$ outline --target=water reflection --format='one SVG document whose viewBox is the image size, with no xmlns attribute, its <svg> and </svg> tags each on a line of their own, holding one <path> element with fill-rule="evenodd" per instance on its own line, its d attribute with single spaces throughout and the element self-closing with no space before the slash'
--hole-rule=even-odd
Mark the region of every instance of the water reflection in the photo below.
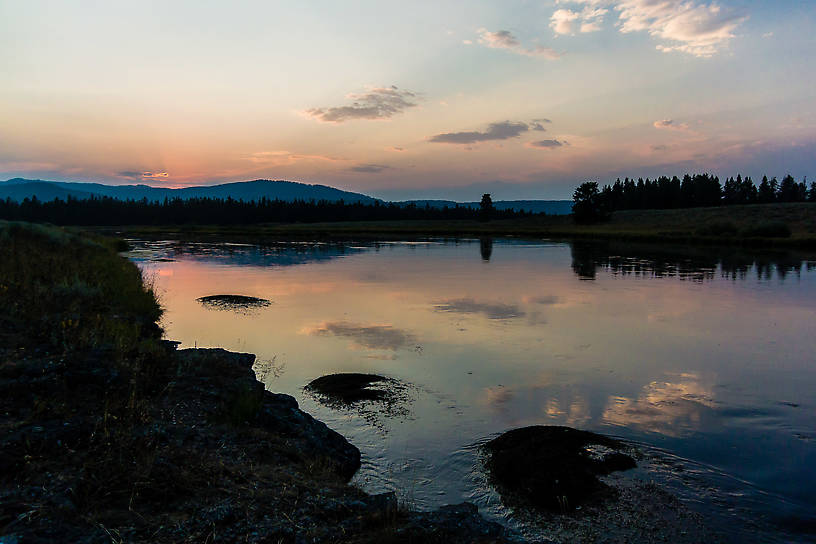
<svg viewBox="0 0 816 544">
<path fill-rule="evenodd" d="M 129 253 L 130 258 L 138 262 L 170 262 L 180 259 L 205 263 L 220 263 L 235 266 L 294 266 L 317 262 L 324 262 L 369 250 L 370 248 L 350 245 L 346 242 L 279 242 L 262 245 L 230 243 L 205 243 L 170 241 L 139 241 L 137 247 Z"/>
<path fill-rule="evenodd" d="M 352 349 L 381 350 L 397 351 L 398 349 L 407 347 L 416 348 L 416 337 L 409 332 L 396 328 L 391 325 L 383 325 L 351 323 L 350 322 L 329 322 L 313 327 L 308 327 L 303 330 L 304 334 L 310 334 L 314 336 L 333 336 L 344 337 L 352 340 Z"/>
<path fill-rule="evenodd" d="M 435 311 L 440 312 L 467 314 L 482 314 L 489 319 L 508 319 L 525 316 L 525 312 L 515 305 L 509 304 L 490 302 L 483 302 L 468 298 L 462 298 L 443 301 L 435 305 Z"/>
<path fill-rule="evenodd" d="M 802 270 L 813 270 L 816 262 L 806 259 L 807 255 L 793 251 L 750 251 L 740 248 L 668 246 L 658 246 L 651 244 L 576 241 L 571 243 L 572 269 L 580 279 L 593 280 L 601 269 L 616 276 L 629 276 L 647 278 L 662 278 L 673 277 L 698 282 L 709 281 L 717 277 L 744 280 L 752 276 L 762 280 L 769 280 L 775 277 L 783 281 L 790 273 L 800 277 Z"/>
<path fill-rule="evenodd" d="M 480 238 L 480 252 L 481 256 L 484 261 L 490 261 L 493 249 L 493 241 L 491 237 Z"/>
<path fill-rule="evenodd" d="M 563 424 L 612 434 L 659 447 L 751 484 L 739 491 L 746 496 L 760 490 L 816 509 L 807 490 L 816 485 L 816 441 L 807 439 L 816 427 L 813 320 L 816 315 L 816 261 L 795 252 L 752 253 L 741 249 L 681 248 L 578 242 L 569 244 L 493 239 L 418 242 L 286 243 L 257 246 L 218 244 L 143 243 L 131 254 L 155 280 L 164 305 L 167 336 L 190 346 L 217 346 L 258 355 L 257 371 L 270 389 L 294 395 L 306 410 L 347 436 L 367 458 L 360 477 L 374 493 L 396 488 L 412 489 L 413 501 L 422 509 L 471 499 L 471 456 L 466 446 L 513 427 L 535 424 Z M 304 393 L 302 386 L 317 377 L 336 373 L 372 373 L 416 385 L 409 414 L 336 409 Z M 273 305 L 253 315 L 207 311 L 195 299 L 216 293 L 236 293 L 274 301 Z M 389 472 L 382 467 L 411 464 L 411 472 Z"/>
<path fill-rule="evenodd" d="M 717 407 L 711 386 L 703 384 L 699 375 L 694 373 L 684 373 L 676 376 L 674 381 L 653 381 L 643 387 L 642 391 L 636 399 L 618 396 L 610 397 L 608 405 L 601 418 L 607 423 L 620 426 L 636 427 L 646 431 L 660 433 L 667 436 L 681 436 L 700 429 L 705 412 L 709 412 Z"/>
</svg>

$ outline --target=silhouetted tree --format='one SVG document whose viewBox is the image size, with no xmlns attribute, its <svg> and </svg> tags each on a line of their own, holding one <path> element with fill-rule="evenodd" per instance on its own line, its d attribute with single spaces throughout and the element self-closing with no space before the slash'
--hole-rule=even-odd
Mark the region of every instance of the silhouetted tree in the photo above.
<svg viewBox="0 0 816 544">
<path fill-rule="evenodd" d="M 782 180 L 779 186 L 778 199 L 781 202 L 794 202 L 804 200 L 804 195 L 800 195 L 800 189 L 799 184 L 797 184 L 792 176 L 788 173 Z"/>
<path fill-rule="evenodd" d="M 491 195 L 486 193 L 482 197 L 480 203 L 479 217 L 481 221 L 489 221 L 493 215 L 494 209 L 492 201 Z"/>
<path fill-rule="evenodd" d="M 602 221 L 608 218 L 607 208 L 600 193 L 597 182 L 590 181 L 582 183 L 574 192 L 573 197 L 574 203 L 572 209 L 575 221 L 579 223 L 593 223 Z"/>
<path fill-rule="evenodd" d="M 758 189 L 758 194 L 757 196 L 758 202 L 765 203 L 774 202 L 776 198 L 775 189 L 768 180 L 767 176 L 763 176 L 763 177 Z"/>
</svg>

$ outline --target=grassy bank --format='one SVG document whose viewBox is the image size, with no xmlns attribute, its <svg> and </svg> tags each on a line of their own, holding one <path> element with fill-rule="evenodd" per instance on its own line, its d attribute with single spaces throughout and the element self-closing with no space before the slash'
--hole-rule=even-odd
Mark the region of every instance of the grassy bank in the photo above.
<svg viewBox="0 0 816 544">
<path fill-rule="evenodd" d="M 481 535 L 501 535 L 502 528 L 481 519 L 473 507 L 424 515 L 400 508 L 393 495 L 371 496 L 346 483 L 359 465 L 359 451 L 337 434 L 299 410 L 293 397 L 266 392 L 251 370 L 254 356 L 217 350 L 176 350 L 173 343 L 161 340 L 160 305 L 136 266 L 116 253 L 118 242 L 36 225 L 0 222 L 0 542 L 44 543 L 49 542 L 371 542 L 390 541 L 471 542 Z"/>
<path fill-rule="evenodd" d="M 666 210 L 635 210 L 614 212 L 608 222 L 591 225 L 575 224 L 571 216 L 547 216 L 485 222 L 469 221 L 390 221 L 266 224 L 243 226 L 188 225 L 182 226 L 126 226 L 96 229 L 102 232 L 117 232 L 126 236 L 151 238 L 166 237 L 183 240 L 209 240 L 228 239 L 236 241 L 260 242 L 290 238 L 373 238 L 422 236 L 459 237 L 509 236 L 561 239 L 608 239 L 663 243 L 736 245 L 750 247 L 783 247 L 816 249 L 816 203 L 788 203 Z"/>
<path fill-rule="evenodd" d="M 162 312 L 152 290 L 144 285 L 139 270 L 125 259 L 116 257 L 115 251 L 122 249 L 121 243 L 114 239 L 89 237 L 39 225 L 0 222 L 0 322 L 6 335 L 12 334 L 24 343 L 37 342 L 52 349 L 72 351 L 84 349 L 113 349 L 119 354 L 130 353 L 140 343 L 160 333 L 156 323 Z"/>
</svg>

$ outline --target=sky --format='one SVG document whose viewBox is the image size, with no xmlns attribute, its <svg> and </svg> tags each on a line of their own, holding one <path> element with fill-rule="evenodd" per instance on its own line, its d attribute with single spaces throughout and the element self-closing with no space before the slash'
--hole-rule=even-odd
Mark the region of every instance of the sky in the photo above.
<svg viewBox="0 0 816 544">
<path fill-rule="evenodd" d="M 486 191 L 496 199 L 567 198 L 582 181 L 704 172 L 727 175 L 816 177 L 816 1 L 615 0 L 253 1 L 136 2 L 0 0 L 0 179 L 24 178 L 180 187 L 257 179 L 280 179 L 324 184 L 385 198 L 445 198 L 476 201 Z"/>
</svg>

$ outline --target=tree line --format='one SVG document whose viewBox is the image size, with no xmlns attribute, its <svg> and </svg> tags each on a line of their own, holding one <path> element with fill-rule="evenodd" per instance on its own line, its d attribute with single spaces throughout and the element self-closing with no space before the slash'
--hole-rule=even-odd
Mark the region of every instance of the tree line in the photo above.
<svg viewBox="0 0 816 544">
<path fill-rule="evenodd" d="M 816 202 L 816 182 L 812 182 L 808 188 L 806 179 L 798 182 L 790 175 L 786 175 L 780 183 L 775 176 L 770 180 L 765 175 L 757 187 L 751 177 L 728 177 L 723 185 L 717 176 L 709 174 L 686 174 L 683 178 L 662 176 L 653 180 L 640 178 L 636 181 L 627 177 L 622 182 L 619 177 L 614 184 L 599 187 L 597 182 L 586 182 L 580 185 L 573 194 L 575 218 L 580 221 L 602 220 L 615 210 L 646 209 L 664 209 L 781 202 Z"/>
<path fill-rule="evenodd" d="M 484 201 L 478 209 L 462 205 L 440 207 L 420 206 L 414 204 L 402 205 L 377 201 L 373 203 L 315 200 L 303 200 L 287 201 L 265 198 L 250 201 L 204 197 L 184 199 L 177 198 L 152 201 L 147 199 L 127 200 L 95 196 L 84 200 L 70 197 L 66 200 L 39 201 L 35 196 L 19 202 L 10 199 L 0 200 L 0 219 L 82 226 L 109 225 L 234 224 L 359 221 L 392 220 L 477 220 L 500 219 L 530 216 L 530 212 L 494 209 L 490 204 L 486 209 Z"/>
</svg>

